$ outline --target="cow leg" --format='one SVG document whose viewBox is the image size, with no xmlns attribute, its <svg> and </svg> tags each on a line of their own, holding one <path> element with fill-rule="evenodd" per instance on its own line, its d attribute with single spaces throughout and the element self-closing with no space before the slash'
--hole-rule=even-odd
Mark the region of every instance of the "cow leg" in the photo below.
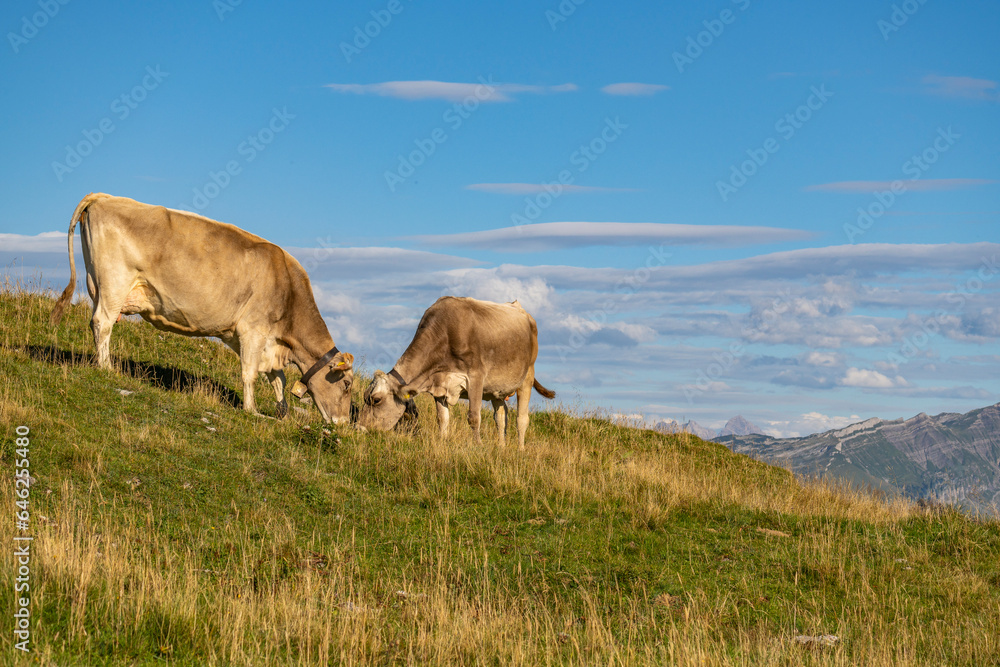
<svg viewBox="0 0 1000 667">
<path fill-rule="evenodd" d="M 446 397 L 439 398 L 435 398 L 439 428 L 439 433 L 442 438 L 446 438 L 448 434 L 450 414 L 450 409 Z"/>
<path fill-rule="evenodd" d="M 287 415 L 289 410 L 287 401 L 285 400 L 284 391 L 286 382 L 283 370 L 279 369 L 274 371 L 267 372 L 266 374 L 275 392 L 277 402 L 276 413 L 278 419 L 282 419 Z"/>
<path fill-rule="evenodd" d="M 95 313 L 92 319 L 91 323 L 97 354 L 97 364 L 101 369 L 111 370 L 112 366 L 110 360 L 110 338 L 112 329 L 114 324 L 114 320 L 106 321 Z"/>
<path fill-rule="evenodd" d="M 261 345 L 255 340 L 244 339 L 239 340 L 242 377 L 244 392 L 243 406 L 245 411 L 261 416 L 257 410 L 254 393 L 254 387 L 258 371 L 261 352 Z"/>
<path fill-rule="evenodd" d="M 523 450 L 525 447 L 525 437 L 529 422 L 529 405 L 534 379 L 534 373 L 533 368 L 530 368 L 522 385 L 517 391 L 517 419 L 518 439 L 519 449 Z"/>
<path fill-rule="evenodd" d="M 473 432 L 476 444 L 481 442 L 480 435 L 481 413 L 483 397 L 483 379 L 476 377 L 469 377 L 467 393 L 469 400 L 469 409 L 468 420 Z"/>
<path fill-rule="evenodd" d="M 505 446 L 506 442 L 507 409 L 505 400 L 501 399 L 492 399 L 491 402 L 494 409 L 494 415 L 498 433 L 500 446 Z"/>
<path fill-rule="evenodd" d="M 112 370 L 110 355 L 110 339 L 113 327 L 120 313 L 121 307 L 113 304 L 117 302 L 108 297 L 108 290 L 103 290 L 94 306 L 91 324 L 97 355 L 97 363 L 99 367 L 108 370 Z"/>
</svg>

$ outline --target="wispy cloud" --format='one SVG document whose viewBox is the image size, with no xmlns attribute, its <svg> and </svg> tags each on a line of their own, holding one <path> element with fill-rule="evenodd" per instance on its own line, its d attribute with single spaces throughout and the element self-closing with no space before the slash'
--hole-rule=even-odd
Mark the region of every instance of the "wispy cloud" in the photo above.
<svg viewBox="0 0 1000 667">
<path fill-rule="evenodd" d="M 524 183 L 479 183 L 466 186 L 466 189 L 497 194 L 516 195 L 529 195 L 552 191 L 557 188 L 560 194 L 614 192 L 637 192 L 642 190 L 631 188 L 622 188 L 574 185 L 559 185 Z"/>
<path fill-rule="evenodd" d="M 791 250 L 738 259 L 717 261 L 694 265 L 660 266 L 646 284 L 650 291 L 656 290 L 684 299 L 693 289 L 708 290 L 717 295 L 724 290 L 743 290 L 749 281 L 766 281 L 772 284 L 759 287 L 777 292 L 786 281 L 812 278 L 893 276 L 908 271 L 965 271 L 978 269 L 988 257 L 994 264 L 1000 249 L 1000 244 L 987 242 L 972 243 L 928 244 L 858 244 Z M 557 288 L 576 289 L 601 289 L 629 275 L 630 271 L 618 269 L 544 265 L 526 267 L 519 265 L 503 265 L 504 272 L 511 277 L 540 276 Z"/>
<path fill-rule="evenodd" d="M 928 94 L 945 97 L 995 101 L 1000 100 L 1000 84 L 995 81 L 962 76 L 941 76 L 932 74 L 924 76 L 921 82 L 924 86 L 924 92 Z"/>
<path fill-rule="evenodd" d="M 1000 182 L 992 179 L 953 178 L 949 179 L 919 179 L 915 180 L 903 179 L 896 181 L 844 181 L 806 186 L 805 191 L 845 193 L 862 193 L 869 194 L 874 192 L 887 190 L 892 188 L 894 183 L 902 183 L 907 191 L 932 191 L 955 190 L 994 184 Z"/>
<path fill-rule="evenodd" d="M 419 236 L 414 239 L 423 245 L 484 248 L 496 251 L 519 252 L 534 252 L 564 248 L 592 246 L 634 246 L 652 244 L 734 246 L 800 240 L 810 237 L 810 233 L 799 230 L 769 227 L 716 226 L 650 223 L 594 222 L 551 222 L 456 234 Z"/>
<path fill-rule="evenodd" d="M 612 95 L 623 96 L 650 96 L 663 91 L 670 90 L 669 86 L 659 84 L 655 84 L 628 82 L 609 84 L 601 88 L 601 92 Z"/>
<path fill-rule="evenodd" d="M 310 274 L 325 278 L 349 278 L 361 274 L 366 276 L 418 272 L 477 266 L 482 262 L 466 258 L 423 251 L 391 247 L 340 247 L 318 248 L 286 247 L 284 249 L 300 261 Z"/>
<path fill-rule="evenodd" d="M 577 90 L 577 85 L 570 83 L 552 86 L 530 85 L 507 83 L 495 83 L 490 79 L 482 79 L 478 82 L 467 83 L 426 80 L 416 81 L 393 81 L 369 84 L 351 84 L 331 83 L 324 86 L 336 92 L 363 95 L 372 95 L 411 100 L 439 99 L 454 102 L 461 102 L 471 97 L 482 102 L 506 102 L 513 101 L 515 95 L 522 93 L 531 94 L 545 94 L 571 92 Z"/>
<path fill-rule="evenodd" d="M 29 253 L 60 252 L 64 254 L 67 252 L 67 232 L 51 231 L 32 236 L 8 233 L 0 233 L 0 246 L 5 252 L 14 253 L 24 252 Z"/>
</svg>

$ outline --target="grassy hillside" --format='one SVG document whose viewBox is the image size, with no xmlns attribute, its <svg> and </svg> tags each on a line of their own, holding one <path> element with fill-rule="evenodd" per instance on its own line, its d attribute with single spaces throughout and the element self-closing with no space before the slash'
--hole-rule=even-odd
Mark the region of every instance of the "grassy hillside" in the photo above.
<svg viewBox="0 0 1000 667">
<path fill-rule="evenodd" d="M 32 636 L 31 662 L 46 664 L 581 664 L 990 664 L 1000 653 L 1000 533 L 998 525 L 817 483 L 801 484 L 788 473 L 684 434 L 668 436 L 559 412 L 533 414 L 526 451 L 496 446 L 488 423 L 483 446 L 473 446 L 461 408 L 453 416 L 456 434 L 444 443 L 433 436 L 433 407 L 424 401 L 416 434 L 361 434 L 345 427 L 324 438 L 315 407 L 282 421 L 249 417 L 238 408 L 238 363 L 234 354 L 210 341 L 161 334 L 145 323 L 124 321 L 115 326 L 111 352 L 122 368 L 114 374 L 93 368 L 88 306 L 74 306 L 54 331 L 46 324 L 52 301 L 8 285 L 0 294 L 0 429 L 4 470 L 14 469 L 16 426 L 31 427 Z M 15 560 L 7 545 L 0 552 L 0 587 L 5 619 L 12 619 Z M 840 636 L 834 648 L 803 648 L 792 639 L 799 634 Z M 2 662 L 18 661 L 10 631 L 2 632 Z M 14 487 L 4 474 L 1 504 L 14 514 Z M 14 521 L 3 520 L 0 540 L 13 545 Z M 269 408 L 268 387 L 261 380 L 257 394 Z"/>
</svg>

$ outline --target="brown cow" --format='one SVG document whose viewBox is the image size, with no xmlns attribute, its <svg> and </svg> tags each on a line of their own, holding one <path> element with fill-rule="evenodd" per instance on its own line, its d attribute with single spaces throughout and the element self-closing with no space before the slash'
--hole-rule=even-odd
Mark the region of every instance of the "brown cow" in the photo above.
<svg viewBox="0 0 1000 667">
<path fill-rule="evenodd" d="M 556 396 L 534 379 L 534 365 L 538 351 L 536 322 L 517 302 L 501 304 L 460 297 L 441 297 L 425 312 L 410 344 L 388 375 L 378 370 L 366 393 L 359 417 L 359 426 L 387 431 L 394 427 L 407 409 L 407 402 L 417 393 L 428 392 L 435 398 L 440 431 L 443 437 L 448 432 L 449 408 L 461 398 L 470 399 L 469 421 L 478 443 L 482 399 L 488 399 L 493 404 L 501 445 L 506 441 L 506 398 L 517 393 L 519 447 L 523 448 L 529 419 L 529 404 L 532 387 L 547 399 Z"/>
<path fill-rule="evenodd" d="M 325 420 L 336 422 L 349 420 L 353 356 L 338 350 L 316 305 L 308 276 L 298 261 L 276 245 L 236 227 L 192 213 L 145 204 L 126 198 L 91 192 L 78 204 L 70 223 L 68 240 L 71 274 L 69 284 L 55 304 L 49 321 L 57 325 L 76 288 L 76 271 L 73 248 L 74 229 L 80 221 L 87 289 L 93 301 L 92 327 L 99 366 L 111 369 L 109 344 L 112 328 L 121 314 L 138 314 L 158 329 L 183 335 L 218 337 L 240 356 L 245 410 L 255 414 L 254 383 L 258 372 L 266 373 L 277 396 L 279 417 L 286 414 L 284 366 L 293 362 L 304 372 L 302 393 L 308 389 Z"/>
</svg>

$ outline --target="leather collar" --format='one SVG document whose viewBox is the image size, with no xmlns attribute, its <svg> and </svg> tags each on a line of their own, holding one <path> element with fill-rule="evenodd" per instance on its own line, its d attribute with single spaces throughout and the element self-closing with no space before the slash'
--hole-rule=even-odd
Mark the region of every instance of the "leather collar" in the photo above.
<svg viewBox="0 0 1000 667">
<path fill-rule="evenodd" d="M 310 379 L 339 352 L 338 348 L 335 345 L 334 347 L 313 364 L 302 376 L 301 382 L 307 386 Z"/>
</svg>

